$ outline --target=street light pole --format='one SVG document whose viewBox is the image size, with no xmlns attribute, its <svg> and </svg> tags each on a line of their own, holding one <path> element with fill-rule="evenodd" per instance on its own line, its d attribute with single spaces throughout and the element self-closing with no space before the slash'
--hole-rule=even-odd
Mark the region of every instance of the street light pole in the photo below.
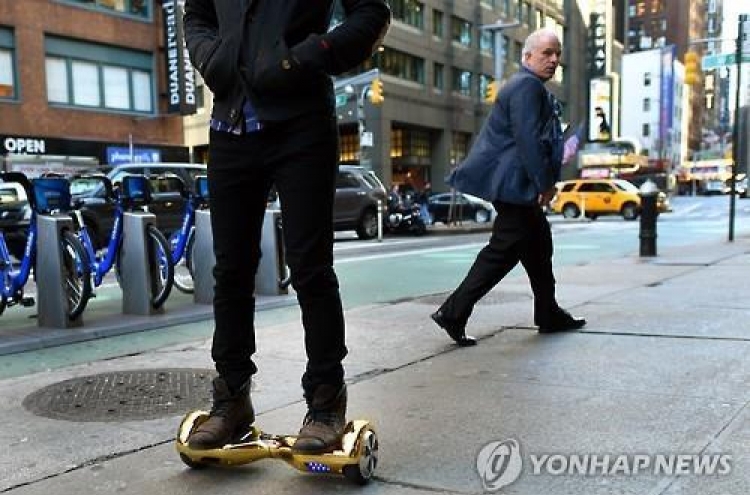
<svg viewBox="0 0 750 495">
<path fill-rule="evenodd" d="M 509 23 L 504 23 L 499 20 L 492 24 L 484 25 L 480 26 L 480 29 L 490 31 L 494 36 L 494 76 L 496 83 L 500 83 L 504 74 L 504 66 L 505 60 L 504 41 L 501 32 L 505 29 L 516 27 L 521 23 L 517 21 Z"/>
<path fill-rule="evenodd" d="M 748 15 L 740 15 L 738 21 L 738 32 L 735 49 L 736 53 L 735 58 L 735 64 L 737 73 L 736 78 L 735 109 L 732 136 L 732 159 L 731 172 L 729 225 L 728 242 L 734 242 L 735 230 L 736 190 L 736 181 L 737 167 L 739 156 L 739 129 L 740 107 L 741 83 L 741 76 L 744 35 L 744 26 L 748 19 Z"/>
</svg>

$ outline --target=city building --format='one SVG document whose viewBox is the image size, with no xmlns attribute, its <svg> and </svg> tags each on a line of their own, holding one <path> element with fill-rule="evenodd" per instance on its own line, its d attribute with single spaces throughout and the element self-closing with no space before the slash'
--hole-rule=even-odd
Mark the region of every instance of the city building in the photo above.
<svg viewBox="0 0 750 495">
<path fill-rule="evenodd" d="M 622 60 L 622 101 L 629 103 L 621 106 L 621 136 L 638 144 L 639 154 L 648 157 L 648 168 L 650 173 L 663 174 L 664 178 L 673 176 L 687 155 L 687 131 L 690 118 L 688 101 L 690 92 L 689 87 L 684 84 L 684 67 L 674 55 L 675 49 L 671 44 L 667 46 L 624 54 Z M 665 181 L 663 185 L 675 185 Z"/>
<path fill-rule="evenodd" d="M 25 0 L 0 2 L 0 164 L 6 169 L 22 170 L 32 175 L 47 171 L 67 172 L 99 165 L 136 161 L 189 161 L 189 149 L 183 145 L 182 113 L 190 112 L 195 104 L 191 67 L 185 65 L 180 43 L 180 10 L 176 1 L 132 0 Z"/>
<path fill-rule="evenodd" d="M 562 103 L 564 120 L 575 122 L 586 117 L 586 56 L 586 23 L 575 1 L 559 0 L 390 0 L 393 21 L 381 51 L 355 70 L 341 76 L 335 81 L 337 110 L 340 131 L 341 163 L 357 163 L 373 169 L 388 187 L 394 183 L 419 189 L 428 181 L 436 191 L 445 190 L 444 177 L 466 155 L 490 108 L 487 96 L 496 79 L 503 81 L 520 67 L 522 41 L 531 32 L 542 27 L 554 30 L 563 41 L 563 61 L 555 79 L 547 85 Z M 185 142 L 191 147 L 196 161 L 204 161 L 206 157 L 208 119 L 210 111 L 206 104 L 185 120 Z M 374 80 L 380 81 L 382 91 L 382 103 L 370 98 Z M 495 45 L 500 45 L 503 51 L 495 64 Z M 342 14 L 337 11 L 334 22 L 339 22 Z M 204 93 L 205 101 L 210 103 L 210 94 Z"/>
<path fill-rule="evenodd" d="M 687 50 L 693 50 L 703 53 L 706 48 L 704 44 L 693 44 L 695 40 L 707 38 L 707 27 L 716 14 L 717 8 L 715 4 L 718 0 L 628 0 L 627 21 L 626 52 L 631 53 L 665 47 L 674 46 L 675 57 L 684 63 Z M 688 150 L 699 150 L 701 146 L 705 101 L 704 81 L 700 80 L 689 93 L 690 120 L 688 130 Z M 713 4 L 711 16 L 707 15 L 707 5 Z M 714 30 L 718 28 L 714 23 Z"/>
</svg>

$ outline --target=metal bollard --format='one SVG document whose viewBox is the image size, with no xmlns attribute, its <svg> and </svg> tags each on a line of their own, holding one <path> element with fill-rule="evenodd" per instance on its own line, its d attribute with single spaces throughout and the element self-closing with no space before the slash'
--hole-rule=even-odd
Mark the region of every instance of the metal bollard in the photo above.
<svg viewBox="0 0 750 495">
<path fill-rule="evenodd" d="M 154 308 L 151 302 L 151 279 L 156 274 L 150 273 L 150 266 L 147 261 L 149 240 L 147 230 L 149 224 L 156 224 L 155 214 L 143 212 L 125 212 L 123 220 L 123 240 L 119 256 L 122 293 L 123 293 L 122 310 L 123 314 L 145 315 L 160 314 L 164 312 L 164 307 Z"/>
<path fill-rule="evenodd" d="M 38 215 L 37 220 L 37 257 L 34 270 L 37 286 L 38 318 L 38 326 L 42 327 L 65 328 L 78 327 L 83 324 L 81 315 L 74 320 L 68 319 L 67 308 L 67 299 L 64 288 L 65 284 L 62 269 L 62 258 L 60 244 L 61 235 L 64 229 L 73 230 L 73 222 L 69 216 Z"/>
<path fill-rule="evenodd" d="M 655 183 L 649 179 L 640 186 L 641 207 L 639 236 L 640 240 L 640 257 L 652 257 L 657 255 L 657 245 L 656 241 L 657 237 L 657 201 L 658 189 Z"/>
<path fill-rule="evenodd" d="M 215 263 L 215 258 L 213 247 L 210 212 L 207 210 L 197 210 L 195 218 L 195 226 L 193 252 L 193 269 L 194 291 L 194 302 L 198 304 L 212 304 L 213 298 L 215 280 L 213 274 L 213 270 Z"/>
<path fill-rule="evenodd" d="M 377 236 L 378 238 L 378 242 L 382 242 L 383 238 L 383 214 L 382 201 L 377 199 L 377 216 L 378 232 Z"/>
</svg>

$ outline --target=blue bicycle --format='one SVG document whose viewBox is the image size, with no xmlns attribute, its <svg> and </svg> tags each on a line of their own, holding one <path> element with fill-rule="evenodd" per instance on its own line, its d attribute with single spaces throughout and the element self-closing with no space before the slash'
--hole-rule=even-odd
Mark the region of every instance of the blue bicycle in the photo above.
<svg viewBox="0 0 750 495">
<path fill-rule="evenodd" d="M 24 296 L 24 288 L 35 265 L 37 250 L 37 215 L 68 211 L 70 207 L 70 193 L 68 180 L 60 177 L 46 177 L 29 180 L 23 173 L 17 172 L 0 173 L 0 181 L 20 184 L 26 193 L 31 213 L 25 248 L 18 269 L 14 268 L 9 251 L 2 232 L 0 230 L 0 315 L 7 307 L 19 304 L 23 306 L 31 306 L 35 304 L 34 298 Z M 72 320 L 78 317 L 84 310 L 92 292 L 86 252 L 75 233 L 65 229 L 61 234 L 60 243 L 65 292 L 67 304 L 67 316 Z"/>
<path fill-rule="evenodd" d="M 119 188 L 116 192 L 107 175 L 79 175 L 72 180 L 78 190 L 92 188 L 103 188 L 106 200 L 114 202 L 114 222 L 106 248 L 102 254 L 98 254 L 95 248 L 95 244 L 79 210 L 74 210 L 74 218 L 77 225 L 77 234 L 87 254 L 88 266 L 95 287 L 100 286 L 108 273 L 114 268 L 119 282 L 120 278 L 119 255 L 123 237 L 123 220 L 125 211 L 133 211 L 144 208 L 150 201 L 150 186 L 146 177 L 142 175 L 129 175 L 123 177 Z M 174 272 L 168 242 L 162 233 L 153 225 L 149 224 L 146 231 L 148 240 L 147 259 L 151 273 L 157 274 L 151 279 L 150 295 L 152 308 L 160 308 L 169 296 L 174 280 Z"/>
<path fill-rule="evenodd" d="M 190 294 L 194 292 L 193 268 L 193 254 L 195 231 L 195 219 L 196 211 L 208 207 L 208 181 L 205 175 L 196 176 L 193 190 L 189 190 L 181 178 L 174 176 L 162 176 L 151 180 L 172 180 L 177 182 L 177 187 L 169 190 L 178 189 L 185 200 L 185 209 L 180 229 L 174 232 L 169 238 L 169 242 L 174 270 L 174 286 L 183 293 Z"/>
</svg>

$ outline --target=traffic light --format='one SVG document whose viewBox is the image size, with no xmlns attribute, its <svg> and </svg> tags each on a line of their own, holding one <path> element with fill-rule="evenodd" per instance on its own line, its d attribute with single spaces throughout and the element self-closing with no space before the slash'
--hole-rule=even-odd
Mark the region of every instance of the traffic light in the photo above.
<svg viewBox="0 0 750 495">
<path fill-rule="evenodd" d="M 698 53 L 692 51 L 688 51 L 685 55 L 685 76 L 684 78 L 685 84 L 692 85 L 696 84 L 699 80 L 699 74 L 700 70 L 699 63 L 699 57 Z"/>
<path fill-rule="evenodd" d="M 496 100 L 499 87 L 498 81 L 490 81 L 487 85 L 484 99 L 486 103 L 493 104 Z"/>
<path fill-rule="evenodd" d="M 378 77 L 372 80 L 369 94 L 369 98 L 372 104 L 377 105 L 382 104 L 384 100 L 383 89 L 383 82 Z"/>
</svg>

